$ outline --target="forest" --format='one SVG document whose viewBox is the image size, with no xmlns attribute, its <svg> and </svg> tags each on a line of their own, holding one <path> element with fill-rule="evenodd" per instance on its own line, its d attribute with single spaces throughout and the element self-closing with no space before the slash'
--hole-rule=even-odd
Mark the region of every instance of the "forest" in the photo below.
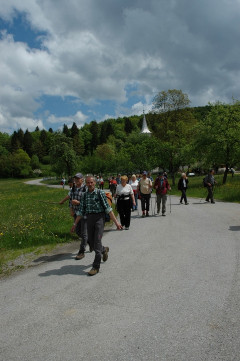
<svg viewBox="0 0 240 361">
<path fill-rule="evenodd" d="M 74 122 L 70 128 L 64 123 L 61 131 L 56 131 L 37 128 L 32 132 L 19 129 L 12 134 L 0 133 L 0 178 L 15 178 L 61 176 L 68 177 L 78 171 L 85 173 L 111 175 L 109 174 L 140 172 L 144 170 L 153 170 L 159 168 L 166 170 L 173 176 L 184 167 L 199 174 L 212 167 L 217 169 L 221 167 L 226 168 L 222 183 L 226 182 L 228 170 L 232 167 L 239 167 L 240 159 L 240 102 L 233 99 L 232 104 L 218 102 L 201 107 L 190 107 L 188 95 L 179 90 L 174 89 L 160 92 L 153 98 L 152 111 L 145 115 L 148 127 L 152 135 L 141 134 L 143 116 L 133 116 L 114 119 L 108 119 L 99 123 L 94 120 L 79 129 Z"/>
</svg>

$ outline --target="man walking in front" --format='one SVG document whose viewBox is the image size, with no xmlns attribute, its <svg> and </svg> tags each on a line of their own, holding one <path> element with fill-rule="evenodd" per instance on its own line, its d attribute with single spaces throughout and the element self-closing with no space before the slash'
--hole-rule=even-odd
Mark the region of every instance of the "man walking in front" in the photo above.
<svg viewBox="0 0 240 361">
<path fill-rule="evenodd" d="M 108 258 L 109 247 L 104 247 L 102 244 L 102 238 L 104 229 L 105 213 L 109 214 L 110 217 L 115 224 L 118 230 L 122 229 L 121 224 L 117 220 L 112 210 L 107 201 L 107 199 L 104 191 L 95 189 L 96 183 L 94 177 L 88 176 L 86 179 L 87 191 L 83 195 L 81 201 L 79 210 L 78 210 L 76 219 L 71 230 L 73 233 L 78 223 L 85 215 L 87 220 L 88 241 L 91 247 L 95 252 L 95 256 L 92 268 L 88 273 L 89 276 L 93 276 L 97 274 L 100 268 L 101 259 L 102 257 L 104 262 L 106 262 Z"/>
</svg>

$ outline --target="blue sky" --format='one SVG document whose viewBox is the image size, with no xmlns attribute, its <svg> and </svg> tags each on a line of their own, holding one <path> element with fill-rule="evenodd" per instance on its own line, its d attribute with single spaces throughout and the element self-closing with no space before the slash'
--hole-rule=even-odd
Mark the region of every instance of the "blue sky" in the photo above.
<svg viewBox="0 0 240 361">
<path fill-rule="evenodd" d="M 20 128 L 32 131 L 37 126 L 41 129 L 61 129 L 64 123 L 70 127 L 74 121 L 80 127 L 85 123 L 94 120 L 99 122 L 105 119 L 142 114 L 144 109 L 146 114 L 151 110 L 153 97 L 162 90 L 180 89 L 189 96 L 192 106 L 198 106 L 217 101 L 231 102 L 232 98 L 240 99 L 240 50 L 238 45 L 240 32 L 239 20 L 240 4 L 238 0 L 209 0 L 179 0 L 115 0 L 59 0 L 55 2 L 51 0 L 10 0 L 0 2 L 0 131 L 10 133 Z"/>
</svg>

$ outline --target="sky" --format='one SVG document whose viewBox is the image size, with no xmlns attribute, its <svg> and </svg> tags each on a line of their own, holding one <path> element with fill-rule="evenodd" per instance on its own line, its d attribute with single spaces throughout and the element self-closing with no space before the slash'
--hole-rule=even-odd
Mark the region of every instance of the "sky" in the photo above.
<svg viewBox="0 0 240 361">
<path fill-rule="evenodd" d="M 175 89 L 181 90 L 188 95 L 192 106 L 203 106 L 217 101 L 231 103 L 233 98 L 240 99 L 240 0 L 72 0 L 0 0 L 0 131 L 11 134 L 19 129 L 33 131 L 37 126 L 42 129 L 62 130 L 64 123 L 70 128 L 74 121 L 79 128 L 93 120 L 99 122 L 107 119 L 141 114 L 151 112 L 153 97 L 160 92 Z"/>
</svg>

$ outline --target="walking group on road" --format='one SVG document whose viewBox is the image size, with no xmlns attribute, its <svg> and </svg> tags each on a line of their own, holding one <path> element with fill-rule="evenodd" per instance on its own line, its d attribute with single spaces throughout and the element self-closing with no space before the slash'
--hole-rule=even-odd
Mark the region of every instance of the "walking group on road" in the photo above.
<svg viewBox="0 0 240 361">
<path fill-rule="evenodd" d="M 107 215 L 115 224 L 118 230 L 129 230 L 131 219 L 131 212 L 138 211 L 138 199 L 141 201 L 142 217 L 149 217 L 150 209 L 150 201 L 152 203 L 151 195 L 154 188 L 156 192 L 156 199 L 154 209 L 155 216 L 155 207 L 157 207 L 156 215 L 159 215 L 161 210 L 162 216 L 166 216 L 166 212 L 167 194 L 171 189 L 166 172 L 160 172 L 154 182 L 151 174 L 144 171 L 141 177 L 134 174 L 130 177 L 118 175 L 109 179 L 109 187 L 113 197 L 116 199 L 116 206 L 120 219 L 119 223 L 108 200 L 109 197 L 103 189 L 103 177 L 87 176 L 84 183 L 84 177 L 82 173 L 78 173 L 68 181 L 70 188 L 69 194 L 58 203 L 62 204 L 68 200 L 69 204 L 70 213 L 74 221 L 70 232 L 75 232 L 81 240 L 80 247 L 75 259 L 80 260 L 84 258 L 87 246 L 88 244 L 90 252 L 94 251 L 95 255 L 91 270 L 87 274 L 93 276 L 99 272 L 101 261 L 106 262 L 108 258 L 109 250 L 109 246 L 102 246 L 102 240 L 106 218 Z M 214 176 L 214 170 L 211 169 L 208 174 L 203 180 L 204 186 L 207 187 L 208 193 L 206 200 L 208 202 L 215 203 L 213 197 L 213 190 L 216 183 Z M 178 189 L 181 193 L 180 204 L 184 203 L 188 205 L 186 192 L 188 187 L 188 178 L 184 172 L 178 182 Z M 170 203 L 170 213 L 171 211 L 171 201 Z"/>
</svg>

